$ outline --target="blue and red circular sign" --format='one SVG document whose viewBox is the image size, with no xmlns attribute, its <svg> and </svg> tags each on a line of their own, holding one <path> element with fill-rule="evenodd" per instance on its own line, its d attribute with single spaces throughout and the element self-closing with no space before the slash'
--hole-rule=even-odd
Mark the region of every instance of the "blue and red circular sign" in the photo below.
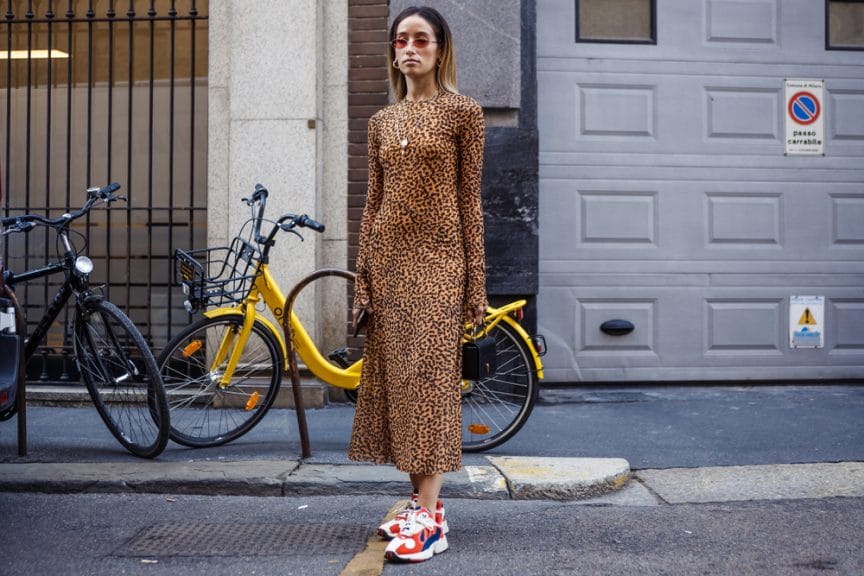
<svg viewBox="0 0 864 576">
<path fill-rule="evenodd" d="M 813 123 L 819 118 L 821 111 L 821 106 L 818 98 L 811 93 L 806 91 L 800 91 L 795 94 L 789 99 L 788 108 L 789 116 L 797 123 L 803 125 L 808 125 Z"/>
</svg>

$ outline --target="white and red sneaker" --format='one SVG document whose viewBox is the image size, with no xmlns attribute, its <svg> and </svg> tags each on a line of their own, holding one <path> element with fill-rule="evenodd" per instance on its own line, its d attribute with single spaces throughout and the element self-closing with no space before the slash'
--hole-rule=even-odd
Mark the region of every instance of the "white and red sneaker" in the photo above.
<svg viewBox="0 0 864 576">
<path fill-rule="evenodd" d="M 443 527 L 441 514 L 432 515 L 424 506 L 410 512 L 400 533 L 387 546 L 385 550 L 385 558 L 392 562 L 419 562 L 427 560 L 436 554 L 446 551 L 449 547 Z"/>
<path fill-rule="evenodd" d="M 406 507 L 395 515 L 394 518 L 380 525 L 376 533 L 381 537 L 387 539 L 391 539 L 399 535 L 410 513 L 419 507 L 418 500 L 419 496 L 417 493 L 413 493 Z M 446 535 L 449 531 L 449 527 L 447 523 L 443 503 L 439 500 L 436 505 L 436 514 L 440 514 L 444 533 Z"/>
<path fill-rule="evenodd" d="M 397 513 L 394 518 L 380 525 L 376 533 L 381 537 L 387 539 L 391 539 L 399 534 L 407 519 L 410 513 L 418 507 L 418 501 L 419 495 L 415 491 L 412 495 L 406 507 Z"/>
</svg>

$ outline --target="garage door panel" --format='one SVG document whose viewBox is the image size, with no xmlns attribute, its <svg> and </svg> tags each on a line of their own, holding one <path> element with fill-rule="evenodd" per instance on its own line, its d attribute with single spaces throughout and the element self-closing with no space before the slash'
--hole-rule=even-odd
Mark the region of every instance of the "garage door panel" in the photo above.
<svg viewBox="0 0 864 576">
<path fill-rule="evenodd" d="M 742 249 L 759 249 L 780 250 L 783 245 L 783 197 L 782 193 L 708 192 L 705 199 L 707 212 L 705 225 L 707 246 L 711 249 L 721 250 L 731 247 Z"/>
<path fill-rule="evenodd" d="M 864 247 L 864 193 L 859 194 L 849 193 L 851 194 L 836 193 L 830 195 L 831 208 L 830 213 L 830 228 L 832 248 L 839 257 L 853 256 Z"/>
<path fill-rule="evenodd" d="M 827 131 L 838 150 L 856 143 L 864 143 L 864 92 L 864 88 L 850 83 L 848 88 L 838 86 L 829 90 L 826 99 Z"/>
<path fill-rule="evenodd" d="M 579 300 L 577 317 L 581 333 L 579 339 L 579 353 L 600 353 L 607 352 L 646 355 L 655 361 L 657 356 L 656 325 L 657 300 L 648 298 L 619 299 L 599 298 L 584 298 Z M 623 320 L 631 323 L 635 327 L 629 334 L 611 335 L 602 330 L 602 325 L 609 320 Z"/>
<path fill-rule="evenodd" d="M 848 355 L 854 357 L 864 354 L 864 313 L 864 298 L 833 298 L 826 305 L 826 317 L 833 328 L 832 335 L 833 346 L 830 351 L 832 358 Z"/>
<path fill-rule="evenodd" d="M 744 44 L 749 45 L 776 45 L 779 40 L 779 0 L 704 0 L 704 10 L 706 30 L 706 41 L 710 43 L 720 43 L 726 45 Z"/>
<path fill-rule="evenodd" d="M 767 144 L 775 144 L 781 141 L 781 93 L 777 87 L 744 87 L 740 86 L 726 87 L 708 84 L 704 89 L 704 114 L 705 136 L 708 142 L 738 140 L 749 140 L 748 144 L 753 141 L 763 141 Z"/>
<path fill-rule="evenodd" d="M 782 325 L 782 308 L 783 302 L 782 298 L 762 299 L 740 299 L 719 298 L 706 300 L 704 310 L 705 357 L 734 357 L 746 355 L 782 355 L 783 342 Z"/>
</svg>

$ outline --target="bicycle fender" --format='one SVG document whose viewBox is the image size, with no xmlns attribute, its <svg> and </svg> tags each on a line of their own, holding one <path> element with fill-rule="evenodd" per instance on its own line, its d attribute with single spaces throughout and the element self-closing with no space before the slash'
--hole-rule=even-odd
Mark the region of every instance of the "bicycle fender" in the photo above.
<svg viewBox="0 0 864 576">
<path fill-rule="evenodd" d="M 254 319 L 261 322 L 271 333 L 281 347 L 283 364 L 282 369 L 287 372 L 288 367 L 287 358 L 287 348 L 284 339 L 273 323 L 267 318 L 257 312 Z M 238 316 L 242 317 L 242 310 L 234 308 L 218 308 L 203 313 L 204 316 L 210 318 L 216 318 L 228 316 Z"/>
<path fill-rule="evenodd" d="M 539 355 L 533 342 L 528 334 L 520 324 L 508 314 L 501 317 L 501 321 L 505 322 L 515 330 L 523 340 L 531 352 L 535 366 L 538 379 L 543 379 L 544 377 L 542 363 Z"/>
</svg>

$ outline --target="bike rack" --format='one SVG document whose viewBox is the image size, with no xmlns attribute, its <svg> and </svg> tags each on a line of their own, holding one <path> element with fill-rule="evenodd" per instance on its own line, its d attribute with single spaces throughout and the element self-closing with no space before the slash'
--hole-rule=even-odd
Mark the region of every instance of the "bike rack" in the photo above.
<svg viewBox="0 0 864 576">
<path fill-rule="evenodd" d="M 333 268 L 327 268 L 318 270 L 307 276 L 297 283 L 286 298 L 282 320 L 282 324 L 288 353 L 289 369 L 291 374 L 292 386 L 301 444 L 302 459 L 311 457 L 311 450 L 305 413 L 300 387 L 299 369 L 294 348 L 290 320 L 294 303 L 302 290 L 311 283 L 320 278 L 336 276 L 354 282 L 356 274 L 346 270 Z"/>
<path fill-rule="evenodd" d="M 25 318 L 21 307 L 14 293 L 3 281 L 2 266 L 0 266 L 0 296 L 11 301 L 15 311 L 16 332 L 20 340 L 16 388 L 15 409 L 17 416 L 17 437 L 18 455 L 22 457 L 27 456 L 26 399 L 26 369 L 23 336 L 26 332 Z"/>
</svg>

